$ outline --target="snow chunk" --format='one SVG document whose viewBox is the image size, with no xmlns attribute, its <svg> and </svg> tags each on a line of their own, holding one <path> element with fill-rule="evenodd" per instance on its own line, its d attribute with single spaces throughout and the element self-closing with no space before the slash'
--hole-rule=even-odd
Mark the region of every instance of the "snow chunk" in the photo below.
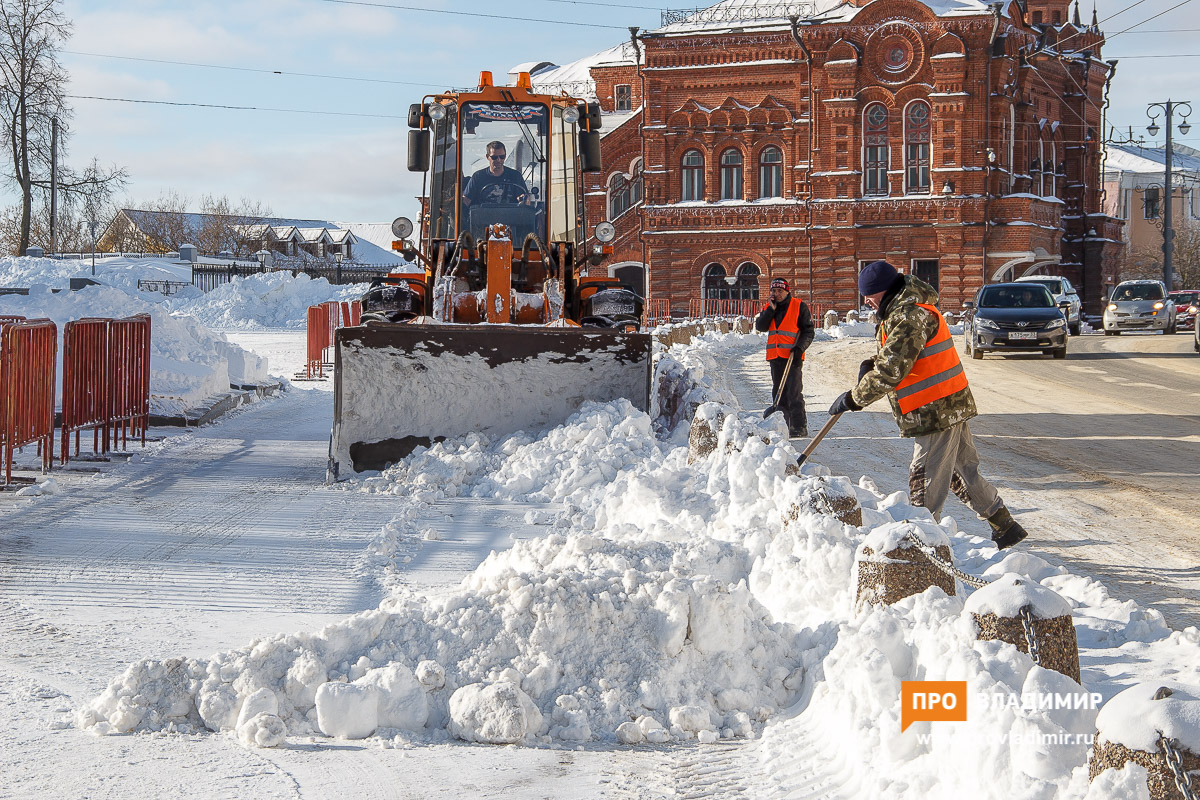
<svg viewBox="0 0 1200 800">
<path fill-rule="evenodd" d="M 321 685 L 316 694 L 316 706 L 319 728 L 327 736 L 349 739 L 360 739 L 372 735 L 379 726 L 379 691 L 376 686 L 354 683 L 327 682 Z"/>
<path fill-rule="evenodd" d="M 915 547 L 908 537 L 912 533 L 925 547 L 950 546 L 950 539 L 941 527 L 932 523 L 907 521 L 887 523 L 872 529 L 860 545 L 857 552 L 858 557 L 862 558 L 863 548 L 870 548 L 873 552 L 872 560 L 881 560 L 885 554 L 899 548 L 906 549 Z"/>
<path fill-rule="evenodd" d="M 1151 800 L 1148 785 L 1148 772 L 1144 766 L 1131 761 L 1119 770 L 1110 768 L 1103 771 L 1091 782 L 1084 800 Z"/>
<path fill-rule="evenodd" d="M 1031 579 L 1014 573 L 1007 573 L 1000 578 L 971 594 L 965 602 L 964 611 L 978 615 L 993 614 L 999 617 L 1016 618 L 1022 606 L 1031 605 L 1033 616 L 1043 620 L 1072 615 L 1072 607 L 1061 595 L 1040 585 Z"/>
<path fill-rule="evenodd" d="M 519 687 L 507 681 L 488 684 L 475 683 L 460 688 L 451 697 L 449 706 L 450 716 L 449 730 L 454 735 L 467 741 L 501 744 L 519 743 L 529 735 L 539 733 L 543 724 L 542 716 L 533 702 Z"/>
<path fill-rule="evenodd" d="M 378 689 L 378 727 L 417 731 L 425 726 L 429 712 L 427 696 L 424 689 L 411 670 L 402 664 L 394 663 L 385 667 L 371 670 L 354 683 Z"/>
</svg>

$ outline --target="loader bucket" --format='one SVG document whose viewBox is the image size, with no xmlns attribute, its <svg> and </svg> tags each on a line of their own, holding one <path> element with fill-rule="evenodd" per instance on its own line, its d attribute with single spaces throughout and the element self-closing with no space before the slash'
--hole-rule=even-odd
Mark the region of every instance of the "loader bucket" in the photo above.
<svg viewBox="0 0 1200 800">
<path fill-rule="evenodd" d="M 472 432 L 496 436 L 560 425 L 588 399 L 603 402 L 625 397 L 639 409 L 649 411 L 652 347 L 650 334 L 573 327 L 375 323 L 337 330 L 335 340 L 335 400 L 328 479 L 348 478 L 353 472 L 382 469 L 410 454 L 416 447 Z"/>
</svg>

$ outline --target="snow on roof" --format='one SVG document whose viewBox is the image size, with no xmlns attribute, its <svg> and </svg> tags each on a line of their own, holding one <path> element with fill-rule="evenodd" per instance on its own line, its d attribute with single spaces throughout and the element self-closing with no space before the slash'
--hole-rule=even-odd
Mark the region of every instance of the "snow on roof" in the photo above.
<svg viewBox="0 0 1200 800">
<path fill-rule="evenodd" d="M 841 0 L 815 0 L 801 4 L 783 4 L 775 0 L 723 0 L 723 1 L 656 30 L 657 34 L 680 35 L 726 31 L 738 29 L 742 30 L 786 27 L 790 25 L 788 17 L 794 13 L 807 22 L 844 22 L 853 18 L 862 8 Z M 938 17 L 990 14 L 987 3 L 976 0 L 924 0 L 924 4 Z"/>
<path fill-rule="evenodd" d="M 1117 174 L 1123 172 L 1162 177 L 1165 167 L 1166 147 L 1156 148 L 1111 144 L 1105 147 L 1105 180 L 1116 180 Z M 1200 151 L 1177 144 L 1172 146 L 1172 170 L 1200 172 Z"/>
<path fill-rule="evenodd" d="M 350 231 L 359 242 L 367 242 L 391 253 L 391 247 L 396 238 L 391 231 L 391 223 L 385 222 L 362 223 L 358 222 L 335 222 L 334 224 L 343 229 Z M 331 230 L 331 235 L 336 235 L 336 232 Z"/>
<path fill-rule="evenodd" d="M 617 66 L 633 66 L 638 63 L 637 56 L 630 42 L 625 42 L 565 65 L 546 69 L 531 76 L 535 91 L 546 92 L 563 91 L 570 95 L 580 96 L 586 99 L 595 100 L 595 86 L 590 70 L 594 67 Z M 518 70 L 520 64 L 512 70 Z"/>
</svg>

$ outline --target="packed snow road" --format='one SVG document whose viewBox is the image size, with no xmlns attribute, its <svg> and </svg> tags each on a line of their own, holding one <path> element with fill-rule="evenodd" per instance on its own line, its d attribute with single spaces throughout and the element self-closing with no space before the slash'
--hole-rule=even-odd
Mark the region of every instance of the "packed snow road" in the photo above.
<svg viewBox="0 0 1200 800">
<path fill-rule="evenodd" d="M 986 476 L 993 480 L 1031 535 L 1027 546 L 1100 579 L 1116 593 L 1162 611 L 1173 628 L 1200 624 L 1200 531 L 1195 522 L 1200 499 L 1200 359 L 1193 351 L 1191 336 L 1139 334 L 1110 337 L 1094 334 L 1070 338 L 1068 360 L 1055 360 L 1040 354 L 962 358 L 981 414 L 971 422 Z M 813 457 L 837 474 L 883 476 L 891 486 L 904 486 L 912 444 L 898 437 L 887 403 L 881 401 L 863 412 L 844 416 Z M 853 339 L 843 342 L 816 342 L 805 361 L 804 378 L 812 433 L 827 420 L 824 409 L 852 383 L 860 360 L 875 353 L 872 339 Z M 741 393 L 746 408 L 765 405 L 769 377 L 760 355 L 733 365 L 729 385 Z M 968 531 L 986 536 L 986 527 L 952 496 L 946 507 Z"/>
</svg>

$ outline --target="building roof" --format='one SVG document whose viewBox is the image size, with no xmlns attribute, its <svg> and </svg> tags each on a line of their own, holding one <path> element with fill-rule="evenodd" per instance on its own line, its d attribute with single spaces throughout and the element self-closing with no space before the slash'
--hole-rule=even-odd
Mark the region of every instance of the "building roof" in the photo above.
<svg viewBox="0 0 1200 800">
<path fill-rule="evenodd" d="M 305 241 L 316 241 L 324 234 L 331 243 L 339 244 L 349 235 L 349 242 L 353 247 L 352 257 L 354 261 L 367 264 L 392 265 L 405 263 L 401 256 L 390 249 L 390 240 L 385 244 L 378 244 L 354 231 L 356 223 L 338 223 L 325 220 L 278 218 L 265 218 L 247 223 L 244 218 L 231 214 L 232 226 L 248 239 L 261 238 L 269 227 L 279 240 L 294 236 Z M 141 230 L 152 228 L 151 217 L 161 212 L 133 209 L 120 209 L 122 213 Z M 197 213 L 182 213 L 184 225 L 193 230 L 198 230 L 204 217 L 217 216 Z"/>
<path fill-rule="evenodd" d="M 1166 147 L 1153 148 L 1130 145 L 1107 144 L 1105 148 L 1105 158 L 1104 162 L 1105 180 L 1119 180 L 1121 173 L 1127 173 L 1146 178 L 1162 180 L 1165 169 Z M 1200 151 L 1184 146 L 1176 144 L 1172 146 L 1172 172 L 1192 173 L 1200 179 Z"/>
<path fill-rule="evenodd" d="M 594 67 L 619 66 L 634 66 L 639 62 L 631 42 L 628 41 L 582 58 L 563 66 L 552 66 L 542 70 L 531 76 L 534 90 L 540 92 L 564 92 L 569 95 L 592 101 L 596 99 L 595 85 L 590 70 Z M 519 70 L 522 65 L 518 65 L 510 72 Z"/>
<path fill-rule="evenodd" d="M 866 6 L 856 6 L 843 0 L 811 0 L 799 3 L 784 3 L 777 0 L 724 0 L 709 7 L 674 21 L 653 32 L 662 35 L 683 35 L 741 30 L 785 29 L 790 27 L 789 15 L 796 14 L 804 22 L 847 22 Z M 921 0 L 937 16 L 942 17 L 982 15 L 991 13 L 988 3 L 977 0 Z M 1009 2 L 1004 2 L 1002 11 L 1006 13 Z"/>
</svg>

